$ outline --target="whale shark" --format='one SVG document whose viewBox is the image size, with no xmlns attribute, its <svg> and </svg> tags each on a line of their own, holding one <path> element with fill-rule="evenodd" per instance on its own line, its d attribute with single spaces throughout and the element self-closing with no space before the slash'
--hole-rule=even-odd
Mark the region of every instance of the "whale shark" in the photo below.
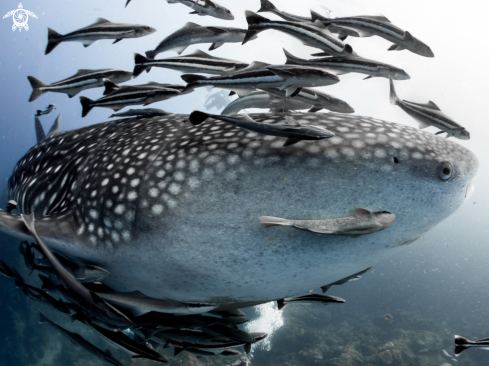
<svg viewBox="0 0 489 366">
<path fill-rule="evenodd" d="M 364 270 L 399 252 L 456 211 L 472 191 L 472 180 L 478 169 L 478 159 L 471 151 L 454 142 L 412 127 L 368 117 L 330 113 L 249 114 L 256 122 L 280 125 L 288 115 L 301 123 L 319 125 L 335 133 L 334 137 L 316 141 L 301 141 L 284 149 L 282 137 L 258 134 L 212 118 L 197 126 L 190 124 L 188 115 L 170 114 L 163 116 L 130 118 L 106 122 L 50 135 L 33 147 L 19 160 L 9 180 L 9 199 L 17 201 L 19 214 L 35 213 L 37 233 L 50 249 L 78 262 L 101 267 L 111 274 L 102 282 L 117 292 L 139 291 L 147 296 L 217 305 L 216 311 L 230 310 L 305 294 L 311 289 L 327 286 Z M 396 220 L 387 229 L 358 237 L 323 234 L 281 226 L 268 230 L 260 225 L 259 216 L 286 217 L 291 220 L 322 220 L 348 216 L 357 207 L 396 214 Z M 0 230 L 23 240 L 33 240 L 20 215 L 0 210 Z"/>
</svg>

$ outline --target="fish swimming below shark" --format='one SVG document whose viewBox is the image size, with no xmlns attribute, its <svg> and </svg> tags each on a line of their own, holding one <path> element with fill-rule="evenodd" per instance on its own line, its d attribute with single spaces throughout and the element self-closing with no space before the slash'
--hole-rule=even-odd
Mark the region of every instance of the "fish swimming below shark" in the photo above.
<svg viewBox="0 0 489 366">
<path fill-rule="evenodd" d="M 171 114 L 154 117 L 129 118 L 97 124 L 48 136 L 28 151 L 17 164 L 9 181 L 9 199 L 16 200 L 20 214 L 35 213 L 37 236 L 53 251 L 79 262 L 104 268 L 111 274 L 102 282 L 117 292 L 139 291 L 146 296 L 217 305 L 216 311 L 230 310 L 305 294 L 308 290 L 334 283 L 364 270 L 398 252 L 456 211 L 468 197 L 472 189 L 471 182 L 478 169 L 478 160 L 472 152 L 452 141 L 411 127 L 367 117 L 328 113 L 288 113 L 300 123 L 319 125 L 335 133 L 334 137 L 316 141 L 302 141 L 283 149 L 283 137 L 257 134 L 211 118 L 196 127 L 190 124 L 188 115 Z M 396 214 L 395 224 L 385 230 L 358 237 L 319 234 L 305 230 L 265 229 L 260 226 L 258 216 L 271 216 L 305 220 L 348 216 L 357 207 Z M 0 230 L 23 240 L 34 241 L 20 215 L 0 211 Z M 249 114 L 255 121 L 272 125 L 283 121 L 284 115 Z"/>
</svg>

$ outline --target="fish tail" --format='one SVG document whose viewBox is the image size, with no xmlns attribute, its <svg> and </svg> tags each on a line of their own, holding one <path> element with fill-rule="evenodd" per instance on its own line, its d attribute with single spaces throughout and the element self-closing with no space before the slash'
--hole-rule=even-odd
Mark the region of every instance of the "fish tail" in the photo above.
<svg viewBox="0 0 489 366">
<path fill-rule="evenodd" d="M 288 220 L 276 217 L 266 216 L 261 216 L 259 217 L 260 223 L 263 227 L 268 228 L 274 226 L 292 226 L 292 223 Z"/>
<path fill-rule="evenodd" d="M 109 79 L 105 78 L 103 80 L 105 88 L 103 95 L 107 95 L 115 91 L 120 88 L 119 85 L 118 85 Z"/>
<path fill-rule="evenodd" d="M 48 28 L 48 43 L 45 51 L 45 55 L 49 54 L 49 53 L 61 43 L 61 39 L 62 35 L 50 28 Z"/>
<path fill-rule="evenodd" d="M 82 118 L 84 117 L 92 110 L 93 106 L 90 105 L 93 101 L 90 99 L 86 97 L 81 96 L 80 99 L 80 100 L 82 107 Z"/>
<path fill-rule="evenodd" d="M 181 75 L 182 80 L 184 80 L 187 84 L 187 86 L 182 90 L 181 94 L 184 94 L 191 91 L 196 87 L 198 87 L 199 86 L 195 83 L 198 81 L 203 81 L 208 79 L 208 77 L 200 75 L 188 74 L 183 74 L 185 75 Z"/>
<path fill-rule="evenodd" d="M 301 60 L 300 58 L 293 55 L 289 52 L 287 50 L 283 49 L 283 51 L 286 57 L 286 63 L 284 64 L 290 64 L 295 65 L 299 63 L 297 62 Z"/>
<path fill-rule="evenodd" d="M 265 21 L 265 22 L 270 20 L 257 14 L 253 12 L 247 10 L 245 13 L 247 22 L 248 22 L 248 30 L 246 34 L 242 43 L 242 45 L 246 43 L 260 32 L 259 28 L 260 24 L 261 23 Z"/>
<path fill-rule="evenodd" d="M 143 64 L 149 60 L 145 57 L 140 54 L 136 53 L 135 54 L 134 58 L 135 60 L 135 66 L 133 72 L 134 77 L 135 77 L 139 76 L 142 72 L 146 70 L 148 72 L 150 71 L 151 67 L 148 68 L 148 67 Z"/>
<path fill-rule="evenodd" d="M 390 77 L 389 76 L 390 90 L 390 103 L 394 105 L 397 105 L 399 101 L 399 99 L 396 93 L 392 78 Z"/>
<path fill-rule="evenodd" d="M 457 346 L 469 344 L 470 342 L 469 340 L 461 336 L 455 335 L 455 343 Z"/>
<path fill-rule="evenodd" d="M 271 11 L 276 10 L 276 7 L 268 0 L 261 0 L 261 6 L 259 10 L 256 12 L 267 12 Z"/>
<path fill-rule="evenodd" d="M 194 125 L 198 125 L 205 121 L 206 119 L 210 117 L 210 115 L 204 112 L 198 111 L 194 111 L 190 114 L 189 118 L 190 122 Z"/>
<path fill-rule="evenodd" d="M 127 7 L 131 0 L 127 0 L 125 7 Z"/>
<path fill-rule="evenodd" d="M 48 85 L 35 78 L 31 76 L 29 76 L 27 77 L 33 89 L 32 93 L 29 99 L 29 102 L 33 101 L 40 97 L 40 96 L 46 92 L 47 91 L 40 88 L 47 87 Z"/>
</svg>

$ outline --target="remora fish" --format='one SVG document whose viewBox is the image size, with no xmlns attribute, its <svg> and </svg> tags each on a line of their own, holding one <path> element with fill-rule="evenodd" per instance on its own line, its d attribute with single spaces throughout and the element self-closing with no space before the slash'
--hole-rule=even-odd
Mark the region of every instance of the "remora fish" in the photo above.
<svg viewBox="0 0 489 366">
<path fill-rule="evenodd" d="M 383 77 L 387 78 L 390 76 L 396 80 L 403 80 L 410 79 L 409 75 L 403 70 L 387 64 L 372 60 L 367 59 L 357 56 L 338 56 L 319 58 L 308 60 L 302 59 L 293 55 L 284 49 L 284 52 L 287 59 L 286 64 L 299 65 L 324 68 L 338 75 L 354 72 L 369 75 L 365 79 L 376 77 Z"/>
<path fill-rule="evenodd" d="M 192 22 L 188 22 L 186 25 L 173 33 L 160 42 L 154 50 L 145 52 L 148 58 L 154 58 L 157 54 L 174 49 L 179 55 L 189 46 L 194 44 L 209 43 L 213 43 L 208 50 L 214 50 L 226 43 L 242 42 L 248 30 L 243 29 L 226 27 L 211 27 L 201 26 Z"/>
<path fill-rule="evenodd" d="M 140 116 L 138 117 L 145 116 L 162 116 L 167 115 L 170 113 L 163 110 L 154 108 L 148 108 L 144 109 L 131 109 L 125 112 L 117 113 L 113 114 L 108 118 L 119 117 L 131 117 Z"/>
<path fill-rule="evenodd" d="M 241 96 L 247 95 L 255 89 L 270 88 L 279 88 L 286 91 L 287 97 L 297 94 L 300 88 L 310 86 L 322 86 L 331 85 L 339 82 L 339 78 L 319 68 L 314 68 L 303 66 L 279 65 L 271 65 L 259 62 L 254 62 L 248 67 L 240 71 L 226 75 L 213 77 L 208 77 L 200 75 L 186 74 L 180 76 L 187 84 L 186 90 L 192 90 L 199 87 L 210 86 L 233 90 Z"/>
<path fill-rule="evenodd" d="M 259 123 L 246 115 L 241 115 L 242 119 L 239 119 L 227 116 L 214 115 L 198 111 L 193 111 L 190 116 L 189 119 L 192 124 L 198 125 L 205 121 L 208 117 L 215 119 L 220 120 L 250 131 L 272 136 L 288 137 L 283 146 L 285 147 L 292 145 L 303 140 L 319 140 L 335 136 L 335 134 L 321 126 L 309 124 L 302 125 L 293 118 L 289 116 L 284 117 L 286 123 L 269 124 L 265 123 Z"/>
<path fill-rule="evenodd" d="M 238 71 L 247 67 L 249 64 L 243 62 L 227 59 L 212 56 L 200 50 L 196 50 L 194 53 L 184 56 L 173 57 L 155 60 L 156 59 L 147 58 L 139 54 L 135 54 L 135 61 L 134 76 L 139 76 L 145 69 L 148 73 L 152 67 L 158 67 L 167 68 L 187 73 L 202 73 L 220 75 L 226 73 Z"/>
<path fill-rule="evenodd" d="M 362 208 L 357 208 L 351 216 L 330 219 L 318 220 L 291 220 L 268 216 L 259 216 L 261 225 L 266 228 L 274 226 L 289 226 L 322 234 L 345 235 L 352 235 L 354 236 L 368 234 L 383 230 L 389 227 L 395 221 L 395 214 L 385 211 L 379 211 L 375 212 Z"/>
<path fill-rule="evenodd" d="M 40 318 L 39 323 L 47 323 L 51 325 L 72 342 L 80 346 L 87 351 L 94 355 L 98 358 L 110 364 L 118 366 L 123 366 L 118 360 L 114 358 L 109 350 L 103 351 L 86 340 L 81 336 L 77 333 L 71 332 L 64 328 L 58 325 L 47 318 L 40 312 Z"/>
<path fill-rule="evenodd" d="M 221 115 L 231 114 L 235 114 L 243 109 L 250 108 L 264 108 L 297 110 L 313 108 L 311 104 L 307 104 L 293 98 L 285 98 L 285 91 L 284 94 L 284 98 L 277 97 L 272 94 L 265 91 L 256 91 L 258 92 L 253 92 L 246 96 L 237 99 L 228 104 L 222 112 Z"/>
<path fill-rule="evenodd" d="M 81 42 L 86 48 L 99 39 L 115 39 L 114 44 L 125 38 L 136 38 L 145 36 L 156 32 L 156 29 L 150 26 L 124 23 L 113 23 L 106 19 L 102 18 L 98 18 L 95 23 L 64 35 L 62 35 L 50 28 L 48 28 L 48 43 L 46 48 L 45 55 L 49 54 L 50 52 L 62 42 Z"/>
<path fill-rule="evenodd" d="M 367 37 L 372 35 L 376 35 L 394 43 L 388 50 L 401 50 L 406 49 L 414 53 L 427 57 L 434 57 L 434 55 L 429 46 L 428 46 L 418 39 L 414 37 L 407 31 L 405 31 L 394 25 L 384 16 L 357 16 L 331 19 L 321 15 L 311 10 L 312 22 L 319 20 L 327 27 L 332 26 L 338 31 L 344 30 L 344 35 L 350 35 L 360 37 Z"/>
<path fill-rule="evenodd" d="M 254 134 L 222 121 L 205 124 L 198 128 L 188 123 L 188 115 L 174 114 L 149 118 L 116 120 L 62 132 L 48 137 L 19 160 L 9 180 L 8 198 L 17 201 L 19 212 L 37 214 L 36 229 L 40 237 L 52 249 L 79 262 L 93 263 L 112 273 L 103 283 L 117 291 L 138 291 L 155 298 L 167 297 L 187 302 L 219 303 L 219 310 L 234 309 L 304 294 L 309 290 L 334 282 L 372 266 L 397 253 L 456 211 L 466 201 L 478 168 L 478 160 L 471 151 L 449 139 L 442 139 L 420 129 L 363 116 L 322 113 L 289 113 L 296 120 L 323 126 L 338 135 L 330 139 L 298 144 L 283 150 L 283 138 L 258 134 Z M 348 215 L 356 207 L 396 212 L 396 224 L 386 230 L 362 237 L 313 235 L 303 230 L 261 230 L 257 223 L 256 217 L 272 212 L 284 217 L 340 217 Z M 34 241 L 18 215 L 0 211 L 0 230 L 23 240 Z M 249 114 L 258 123 L 281 123 L 284 115 L 264 114 Z M 269 246 L 270 235 L 281 242 L 280 246 Z M 243 258 L 235 262 L 237 253 Z"/>
<path fill-rule="evenodd" d="M 226 8 L 218 3 L 212 0 L 167 0 L 167 3 L 172 4 L 180 3 L 189 7 L 195 10 L 189 14 L 196 14 L 200 16 L 204 16 L 208 15 L 217 18 L 227 20 L 234 20 L 234 17 L 230 10 Z"/>
<path fill-rule="evenodd" d="M 27 229 L 35 239 L 41 249 L 42 253 L 49 261 L 56 273 L 58 281 L 63 284 L 67 291 L 71 294 L 71 298 L 76 301 L 84 310 L 88 310 L 91 315 L 95 316 L 101 320 L 107 321 L 111 324 L 120 324 L 131 325 L 132 323 L 128 318 L 116 309 L 97 297 L 94 293 L 88 290 L 76 280 L 72 274 L 64 267 L 43 242 L 36 232 L 34 214 L 32 213 L 29 215 L 20 215 Z"/>
<path fill-rule="evenodd" d="M 312 21 L 310 17 L 304 17 L 289 13 L 282 11 L 278 9 L 268 0 L 260 0 L 261 2 L 261 6 L 259 10 L 256 12 L 269 12 L 274 14 L 278 16 L 287 21 L 296 22 L 298 22 L 311 23 Z"/>
<path fill-rule="evenodd" d="M 137 85 L 135 86 L 124 86 L 117 88 L 103 97 L 94 101 L 86 97 L 81 96 L 80 100 L 82 107 L 82 117 L 84 117 L 95 107 L 109 108 L 118 111 L 127 106 L 134 105 L 148 105 L 160 101 L 172 98 L 178 96 L 181 92 L 178 90 L 171 88 L 158 87 L 153 85 Z"/>
<path fill-rule="evenodd" d="M 314 293 L 309 294 L 289 299 L 281 299 L 277 300 L 278 311 L 284 308 L 283 307 L 289 303 L 302 302 L 308 303 L 317 302 L 321 303 L 326 305 L 330 303 L 345 303 L 344 299 L 334 296 L 318 294 Z"/>
<path fill-rule="evenodd" d="M 335 286 L 342 285 L 350 281 L 356 280 L 360 279 L 362 275 L 371 269 L 371 267 L 364 270 L 362 271 L 349 276 L 343 279 L 334 282 L 324 286 L 320 286 L 323 294 L 327 292 L 331 287 L 335 285 Z"/>
<path fill-rule="evenodd" d="M 216 309 L 218 306 L 212 304 L 194 303 L 186 303 L 171 299 L 152 298 L 145 295 L 140 292 L 136 291 L 131 293 L 96 293 L 99 297 L 109 302 L 123 307 L 131 311 L 136 317 L 147 313 L 151 311 L 154 311 L 162 313 L 188 315 L 189 314 L 198 314 L 207 312 Z"/>
<path fill-rule="evenodd" d="M 33 101 L 40 97 L 44 93 L 49 92 L 66 93 L 71 98 L 84 90 L 104 86 L 103 79 L 105 78 L 109 79 L 116 83 L 121 83 L 133 79 L 133 73 L 125 70 L 111 69 L 102 69 L 98 70 L 80 69 L 75 75 L 49 85 L 42 82 L 32 76 L 28 76 L 28 79 L 33 89 L 29 102 Z"/>
<path fill-rule="evenodd" d="M 322 109 L 327 109 L 333 112 L 342 113 L 355 113 L 354 109 L 347 103 L 340 99 L 325 93 L 320 92 L 316 90 L 308 88 L 302 88 L 292 99 L 305 103 L 311 104 L 314 106 L 308 111 L 312 113 L 316 112 Z M 286 93 L 284 90 L 274 89 L 263 89 L 270 93 L 279 97 L 286 98 Z"/>
<path fill-rule="evenodd" d="M 430 126 L 433 126 L 441 130 L 435 134 L 438 134 L 446 132 L 446 138 L 453 137 L 451 136 L 464 140 L 470 140 L 470 133 L 463 127 L 441 112 L 441 111 L 437 105 L 431 101 L 425 104 L 421 104 L 399 99 L 396 93 L 393 82 L 391 77 L 390 82 L 390 103 L 398 106 L 417 121 L 420 129 L 426 128 Z"/>
<path fill-rule="evenodd" d="M 47 108 L 43 111 L 38 109 L 35 116 L 37 117 L 43 115 L 48 115 L 56 108 L 55 104 L 49 104 Z"/>
<path fill-rule="evenodd" d="M 489 338 L 486 338 L 480 339 L 476 341 L 471 341 L 461 336 L 455 335 L 455 351 L 454 349 L 455 356 L 458 356 L 467 349 L 472 347 L 476 347 L 482 349 L 488 349 L 489 351 Z"/>
<path fill-rule="evenodd" d="M 332 35 L 328 29 L 324 28 L 320 28 L 312 24 L 301 23 L 299 22 L 273 21 L 247 10 L 245 13 L 249 28 L 244 39 L 242 44 L 248 42 L 252 37 L 265 30 L 269 29 L 278 30 L 302 41 L 305 45 L 321 49 L 331 55 L 336 56 L 353 53 L 351 46 L 342 42 L 341 40 Z"/>
</svg>

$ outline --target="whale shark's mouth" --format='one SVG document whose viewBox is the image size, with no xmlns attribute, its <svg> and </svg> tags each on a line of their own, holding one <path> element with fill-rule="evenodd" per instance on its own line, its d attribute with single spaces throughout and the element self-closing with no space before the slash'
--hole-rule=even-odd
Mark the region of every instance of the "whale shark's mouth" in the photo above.
<svg viewBox="0 0 489 366">
<path fill-rule="evenodd" d="M 465 196 L 465 200 L 469 199 L 473 193 L 475 188 L 474 189 L 474 185 L 470 182 L 466 190 Z"/>
</svg>

